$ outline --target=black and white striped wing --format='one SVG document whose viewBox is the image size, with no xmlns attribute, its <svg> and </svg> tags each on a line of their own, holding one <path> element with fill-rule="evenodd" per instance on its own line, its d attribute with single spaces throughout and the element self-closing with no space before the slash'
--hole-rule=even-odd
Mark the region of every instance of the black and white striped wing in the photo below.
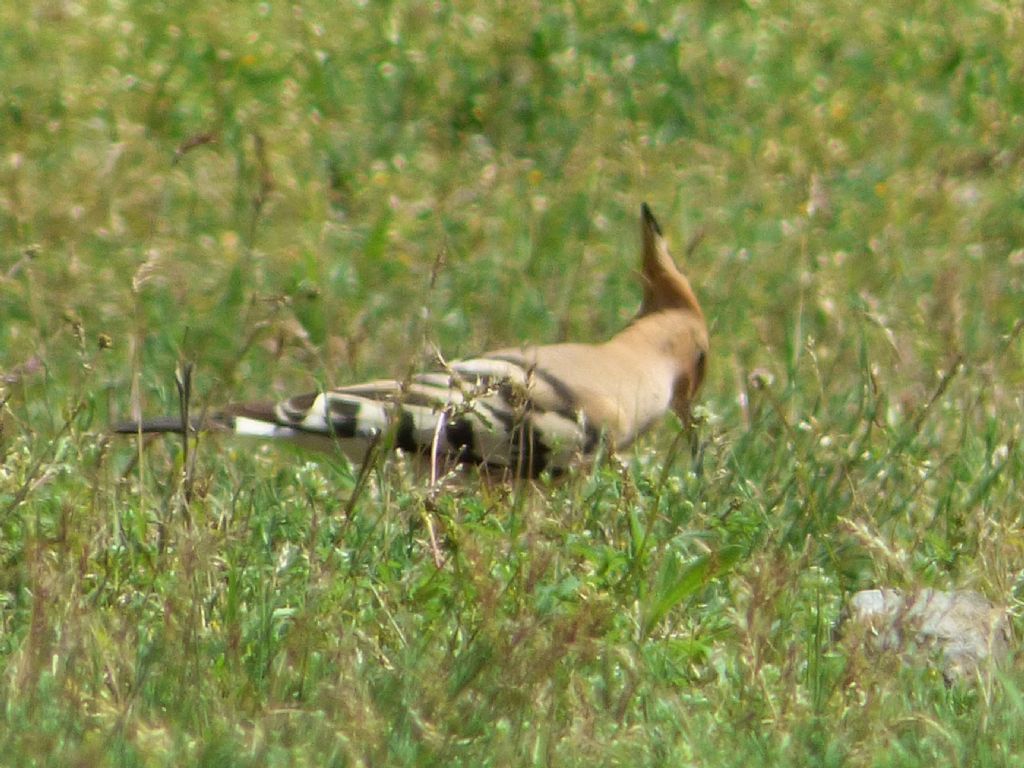
<svg viewBox="0 0 1024 768">
<path fill-rule="evenodd" d="M 244 413 L 236 416 L 236 432 L 269 436 L 317 435 L 337 440 L 351 453 L 385 435 L 393 434 L 394 446 L 402 451 L 509 469 L 519 475 L 534 476 L 545 470 L 562 471 L 577 457 L 594 451 L 599 436 L 582 412 L 574 410 L 571 394 L 563 384 L 509 355 L 469 359 L 451 364 L 446 371 L 415 375 L 406 384 L 392 380 L 377 381 L 289 399 L 274 406 L 272 421 L 262 417 L 247 425 Z"/>
</svg>

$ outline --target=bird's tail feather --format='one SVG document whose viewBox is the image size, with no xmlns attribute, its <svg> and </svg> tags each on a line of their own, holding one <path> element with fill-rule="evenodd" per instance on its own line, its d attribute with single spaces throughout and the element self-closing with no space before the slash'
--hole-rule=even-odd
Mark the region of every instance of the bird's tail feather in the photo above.
<svg viewBox="0 0 1024 768">
<path fill-rule="evenodd" d="M 264 431 L 245 431 L 253 428 L 249 422 L 271 423 L 275 421 L 273 404 L 248 404 L 224 409 L 214 413 L 189 417 L 189 432 L 208 431 L 231 432 L 264 436 L 274 436 Z M 138 420 L 128 420 L 117 423 L 111 428 L 112 432 L 120 434 L 180 434 L 184 431 L 182 418 L 179 414 Z M 239 429 L 239 422 L 242 422 L 243 429 Z"/>
<path fill-rule="evenodd" d="M 167 416 L 163 417 L 151 418 L 138 421 L 130 420 L 117 423 L 111 428 L 112 432 L 120 434 L 150 434 L 173 433 L 181 434 L 184 430 L 182 419 L 177 416 Z M 190 430 L 195 431 L 206 428 L 198 419 L 191 419 Z"/>
</svg>

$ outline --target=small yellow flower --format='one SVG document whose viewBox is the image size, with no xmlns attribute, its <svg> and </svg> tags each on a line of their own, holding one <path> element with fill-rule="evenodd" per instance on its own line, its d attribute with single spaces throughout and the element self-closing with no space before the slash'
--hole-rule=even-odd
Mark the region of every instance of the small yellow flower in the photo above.
<svg viewBox="0 0 1024 768">
<path fill-rule="evenodd" d="M 233 254 L 237 252 L 239 246 L 240 240 L 238 233 L 230 230 L 221 232 L 220 237 L 220 243 L 223 250 L 229 254 Z"/>
</svg>

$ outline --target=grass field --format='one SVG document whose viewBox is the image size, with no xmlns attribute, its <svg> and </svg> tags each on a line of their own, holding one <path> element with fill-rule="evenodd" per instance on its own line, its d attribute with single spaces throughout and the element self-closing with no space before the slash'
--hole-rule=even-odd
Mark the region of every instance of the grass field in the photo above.
<svg viewBox="0 0 1024 768">
<path fill-rule="evenodd" d="M 1022 422 L 1024 417 L 1024 13 L 1018 3 L 966 2 L 432 3 L 47 0 L 0 4 L 0 765 L 18 766 L 751 765 L 1002 766 L 1023 759 L 1024 669 L 1016 658 L 992 678 L 947 689 L 936 670 L 865 658 L 831 638 L 845 594 L 872 586 L 974 588 L 1018 613 L 1024 569 Z M 637 308 L 638 211 L 649 201 L 701 296 L 712 331 L 711 365 L 693 433 L 671 419 L 628 455 L 580 471 L 562 483 L 433 491 L 402 463 L 380 460 L 363 476 L 336 458 L 204 436 L 186 455 L 174 438 L 141 447 L 105 430 L 137 406 L 150 415 L 176 412 L 175 364 L 195 363 L 193 409 L 409 371 L 439 347 L 451 358 L 524 341 L 601 340 L 625 324 Z"/>
</svg>

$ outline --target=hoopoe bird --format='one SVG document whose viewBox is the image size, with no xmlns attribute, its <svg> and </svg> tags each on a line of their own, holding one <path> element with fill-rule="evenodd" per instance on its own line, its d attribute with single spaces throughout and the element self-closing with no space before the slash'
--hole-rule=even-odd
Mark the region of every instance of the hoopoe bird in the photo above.
<svg viewBox="0 0 1024 768">
<path fill-rule="evenodd" d="M 660 226 L 646 204 L 641 205 L 643 297 L 638 315 L 622 330 L 603 343 L 566 343 L 506 348 L 444 365 L 441 370 L 416 374 L 404 380 L 384 379 L 296 396 L 274 404 L 235 404 L 189 426 L 189 430 L 212 429 L 243 435 L 339 448 L 358 463 L 379 440 L 398 450 L 451 464 L 472 464 L 522 477 L 534 477 L 545 471 L 557 474 L 594 456 L 603 439 L 617 450 L 626 448 L 670 410 L 686 420 L 705 374 L 709 340 L 704 314 L 688 280 L 673 262 Z M 131 434 L 184 431 L 182 418 L 169 417 L 117 424 L 115 432 Z"/>
</svg>

